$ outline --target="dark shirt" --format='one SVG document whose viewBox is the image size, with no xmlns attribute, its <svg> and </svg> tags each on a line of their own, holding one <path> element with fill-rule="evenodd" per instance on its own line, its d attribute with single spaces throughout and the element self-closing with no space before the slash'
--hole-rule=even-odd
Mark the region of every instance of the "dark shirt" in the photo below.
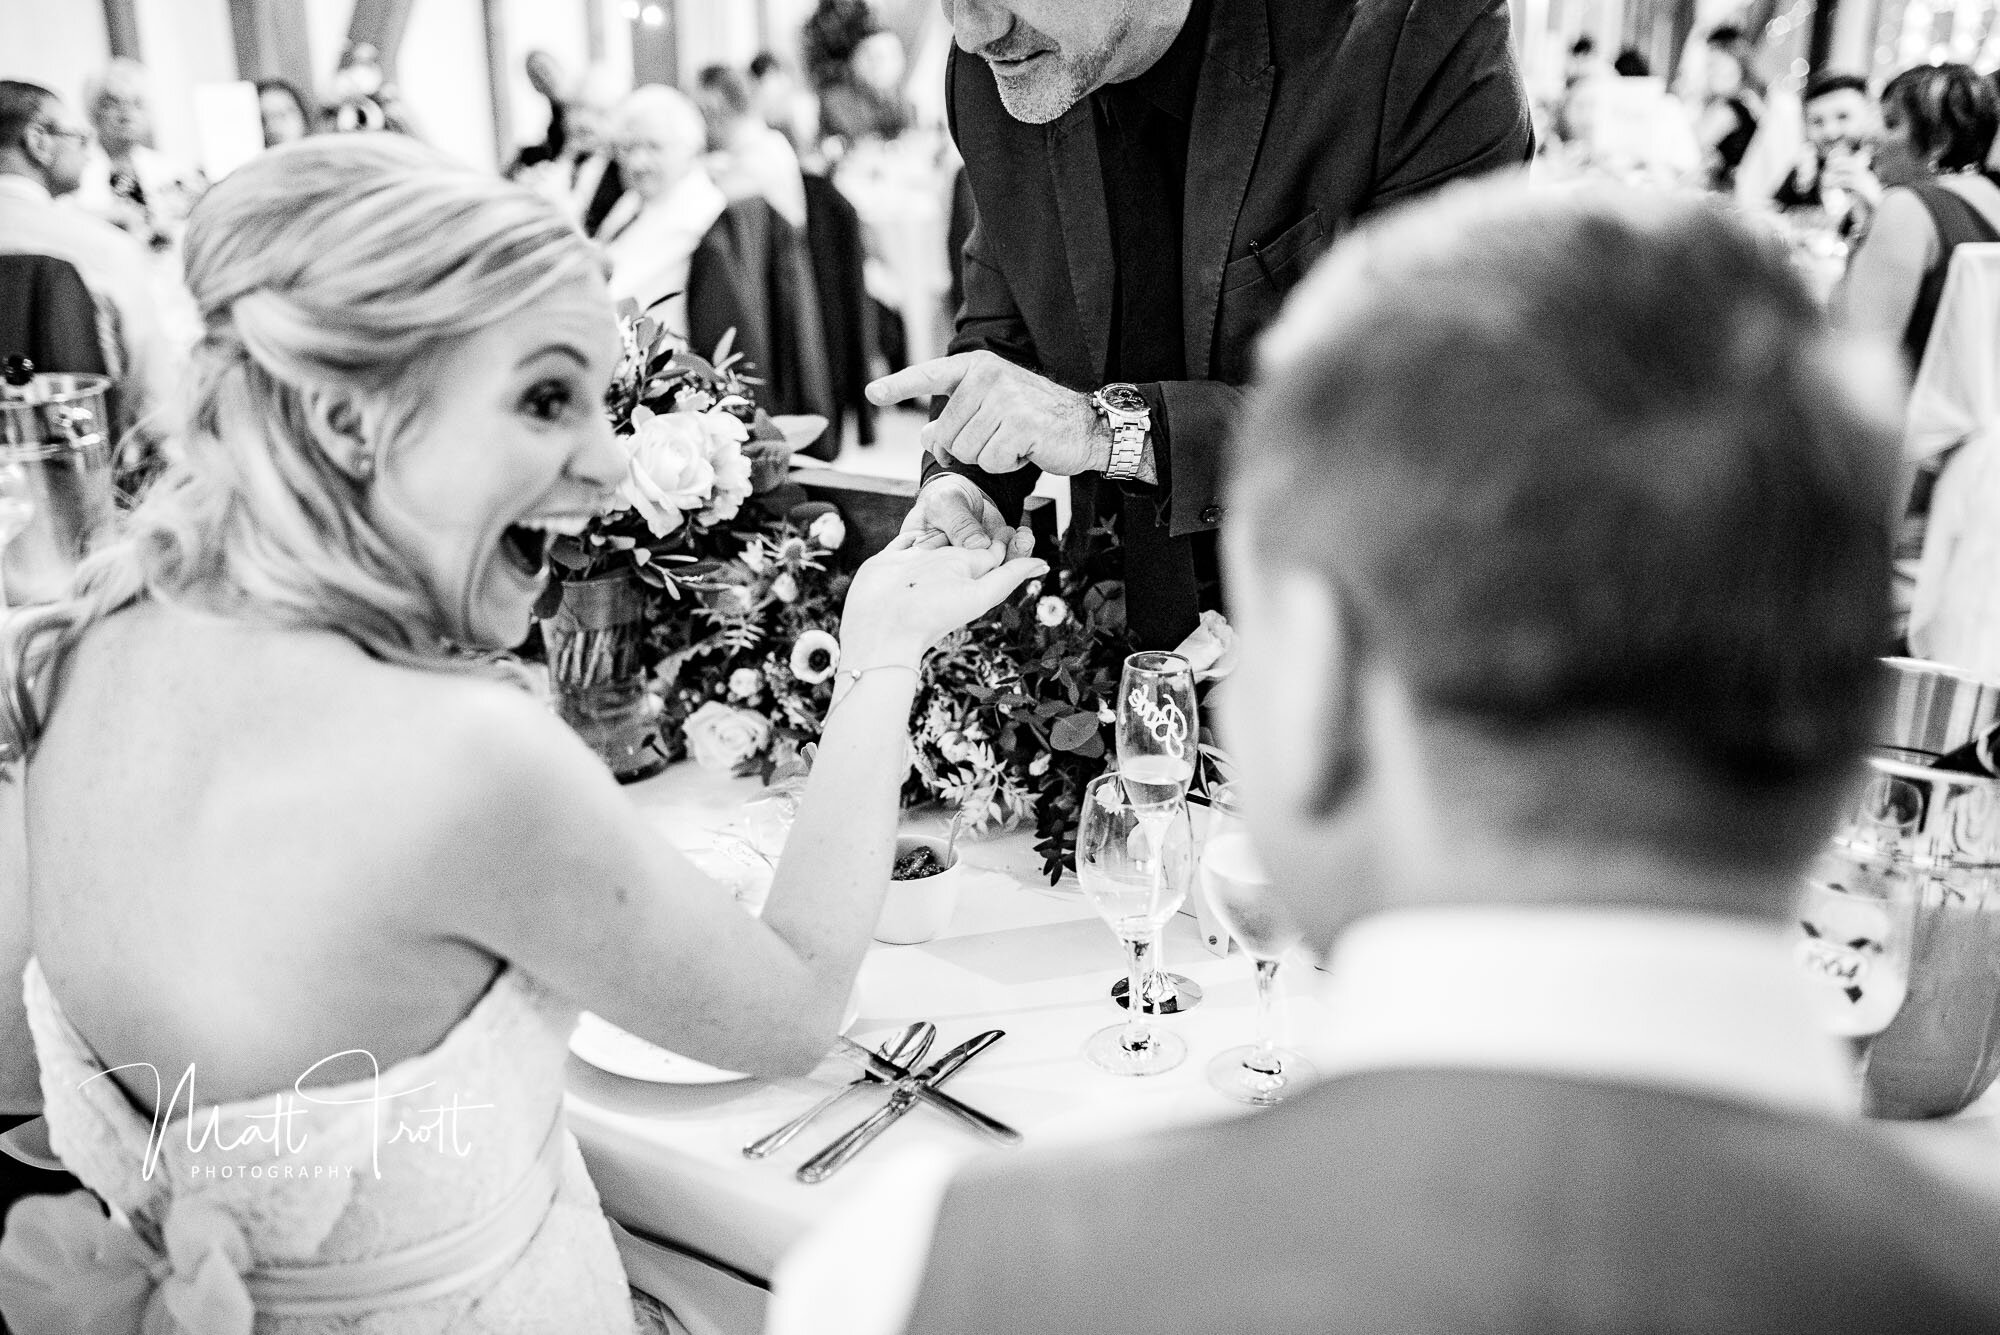
<svg viewBox="0 0 2000 1335">
<path fill-rule="evenodd" d="M 1182 218 L 1190 129 L 1207 37 L 1210 0 L 1195 0 L 1180 34 L 1155 65 L 1131 80 L 1102 88 L 1092 95 L 1100 162 L 1112 238 L 1116 323 L 1108 340 L 1103 382 L 1134 382 L 1150 404 L 1153 420 L 1153 458 L 1161 485 L 1131 487 L 1100 495 L 1100 516 L 1110 505 L 1121 509 L 1126 559 L 1161 569 L 1187 594 L 1175 624 L 1133 624 L 1133 629 L 1149 646 L 1171 648 L 1193 628 L 1190 609 L 1220 606 L 1213 533 L 1171 539 L 1160 508 L 1169 484 L 1165 410 L 1157 383 L 1186 379 L 1181 278 Z"/>
</svg>

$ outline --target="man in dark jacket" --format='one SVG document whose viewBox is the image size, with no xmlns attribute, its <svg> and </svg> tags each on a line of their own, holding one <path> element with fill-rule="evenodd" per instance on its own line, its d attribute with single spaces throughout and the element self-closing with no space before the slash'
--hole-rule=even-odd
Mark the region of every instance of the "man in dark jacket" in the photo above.
<svg viewBox="0 0 2000 1335">
<path fill-rule="evenodd" d="M 957 39 L 948 74 L 948 108 L 979 218 L 964 251 L 964 297 L 950 354 L 886 378 L 871 389 L 875 403 L 949 395 L 924 440 L 937 459 L 909 522 L 930 542 L 1013 542 L 1021 506 L 1042 471 L 1072 477 L 1076 536 L 1100 518 L 1117 518 L 1125 550 L 1131 624 L 1144 644 L 1170 648 L 1219 597 L 1214 571 L 1221 442 L 1236 413 L 1253 340 L 1312 261 L 1355 217 L 1466 175 L 1525 162 L 1532 133 L 1501 0 L 946 0 Z"/>
</svg>

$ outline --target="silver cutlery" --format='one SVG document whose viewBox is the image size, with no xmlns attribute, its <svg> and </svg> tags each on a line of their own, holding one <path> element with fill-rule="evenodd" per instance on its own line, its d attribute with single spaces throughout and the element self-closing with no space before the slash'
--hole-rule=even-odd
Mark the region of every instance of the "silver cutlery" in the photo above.
<svg viewBox="0 0 2000 1335">
<path fill-rule="evenodd" d="M 798 1180 L 808 1185 L 820 1183 L 849 1162 L 915 1106 L 921 1094 L 935 1089 L 980 1052 L 1004 1036 L 1003 1031 L 990 1030 L 962 1043 L 919 1075 L 902 1079 L 885 1105 L 809 1159 L 796 1173 Z"/>
<path fill-rule="evenodd" d="M 839 1048 L 885 1081 L 902 1087 L 905 1083 L 913 1084 L 915 1097 L 956 1118 L 973 1129 L 1003 1144 L 1018 1144 L 1022 1138 L 1018 1131 L 925 1082 L 910 1070 L 884 1059 L 878 1054 L 843 1036 L 836 1038 Z M 935 1070 L 943 1064 L 941 1058 L 930 1070 Z"/>
<path fill-rule="evenodd" d="M 815 1119 L 838 1103 L 854 1090 L 869 1084 L 885 1083 L 881 1076 L 870 1070 L 858 1078 L 829 1094 L 797 1117 L 764 1136 L 745 1145 L 742 1150 L 744 1157 L 755 1160 L 765 1158 L 786 1144 Z M 880 1056 L 893 1063 L 913 1065 L 923 1060 L 936 1037 L 936 1025 L 927 1020 L 911 1024 L 881 1045 Z"/>
</svg>

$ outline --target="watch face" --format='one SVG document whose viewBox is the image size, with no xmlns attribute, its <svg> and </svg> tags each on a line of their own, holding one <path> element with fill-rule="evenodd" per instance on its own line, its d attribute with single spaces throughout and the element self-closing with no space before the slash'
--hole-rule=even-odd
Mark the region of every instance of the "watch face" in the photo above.
<svg viewBox="0 0 2000 1335">
<path fill-rule="evenodd" d="M 1148 411 L 1147 400 L 1132 385 L 1117 384 L 1103 387 L 1099 395 L 1108 410 L 1123 413 L 1143 413 Z"/>
</svg>

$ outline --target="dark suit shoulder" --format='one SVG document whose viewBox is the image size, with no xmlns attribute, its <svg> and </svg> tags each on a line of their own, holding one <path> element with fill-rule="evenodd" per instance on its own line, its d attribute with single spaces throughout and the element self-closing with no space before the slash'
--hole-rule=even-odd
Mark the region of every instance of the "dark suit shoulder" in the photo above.
<svg viewBox="0 0 2000 1335">
<path fill-rule="evenodd" d="M 992 1161 L 969 1173 L 947 1195 L 911 1333 L 1015 1330 L 1349 1332 L 1478 1330 L 1543 1335 L 1602 1330 L 1884 1333 L 2000 1329 L 2000 1282 L 1992 1274 L 2000 1222 L 1989 1208 L 1938 1182 L 1867 1130 L 1663 1091 L 1503 1073 L 1389 1072 L 1337 1079 L 1260 1116 L 1079 1150 Z"/>
</svg>

